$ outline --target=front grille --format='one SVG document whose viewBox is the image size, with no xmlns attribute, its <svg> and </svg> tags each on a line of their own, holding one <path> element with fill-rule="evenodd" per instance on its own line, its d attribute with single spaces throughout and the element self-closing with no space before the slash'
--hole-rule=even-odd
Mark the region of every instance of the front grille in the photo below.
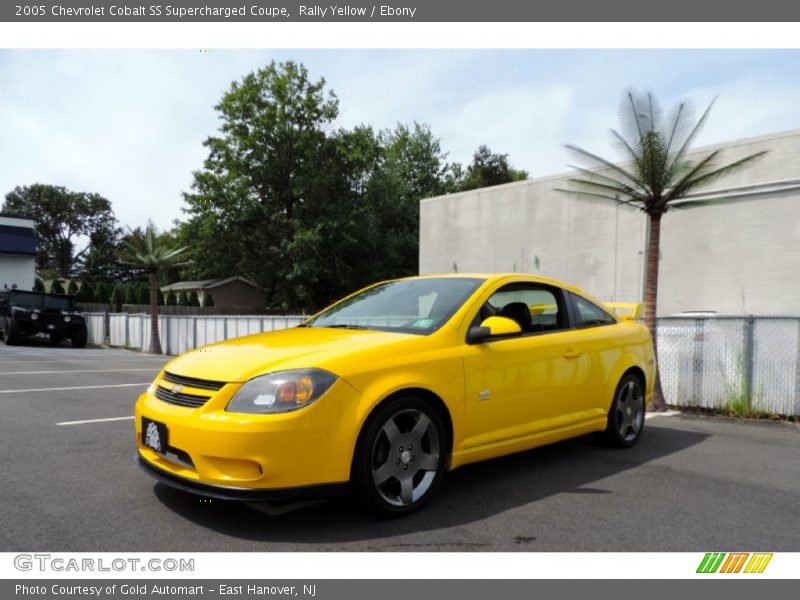
<svg viewBox="0 0 800 600">
<path fill-rule="evenodd" d="M 177 393 L 171 391 L 163 387 L 158 386 L 154 395 L 159 399 L 165 402 L 181 406 L 196 408 L 205 404 L 210 397 L 211 396 L 206 396 L 184 393 L 183 392 Z"/>
<path fill-rule="evenodd" d="M 225 382 L 221 382 L 217 381 L 200 379 L 177 375 L 169 372 L 165 372 L 163 378 L 165 380 L 174 383 L 194 388 L 217 391 L 225 385 Z"/>
<path fill-rule="evenodd" d="M 44 311 L 39 315 L 40 322 L 47 324 L 59 324 L 62 320 L 62 316 L 60 312 Z"/>
</svg>

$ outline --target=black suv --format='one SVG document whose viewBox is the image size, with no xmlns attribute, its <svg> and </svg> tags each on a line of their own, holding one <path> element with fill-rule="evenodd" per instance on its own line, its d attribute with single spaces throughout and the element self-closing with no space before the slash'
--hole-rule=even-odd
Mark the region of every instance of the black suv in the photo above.
<svg viewBox="0 0 800 600">
<path fill-rule="evenodd" d="M 59 343 L 65 338 L 69 338 L 73 347 L 84 348 L 87 342 L 87 329 L 85 319 L 75 305 L 74 296 L 61 294 L 48 294 L 41 292 L 14 290 L 0 292 L 0 338 L 4 338 L 6 345 L 15 345 L 23 338 L 40 333 L 48 334 L 51 342 L 55 344 Z"/>
</svg>

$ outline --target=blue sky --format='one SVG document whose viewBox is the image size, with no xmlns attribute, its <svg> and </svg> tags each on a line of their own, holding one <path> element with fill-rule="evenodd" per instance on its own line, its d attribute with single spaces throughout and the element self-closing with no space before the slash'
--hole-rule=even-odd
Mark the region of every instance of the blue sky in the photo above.
<svg viewBox="0 0 800 600">
<path fill-rule="evenodd" d="M 16 186 L 39 182 L 63 185 L 75 190 L 97 192 L 110 199 L 121 222 L 135 227 L 151 217 L 163 228 L 180 216 L 181 191 L 190 188 L 192 171 L 200 167 L 205 156 L 202 140 L 217 130 L 218 122 L 213 108 L 232 81 L 270 61 L 291 59 L 305 63 L 313 78 L 324 77 L 340 99 L 340 127 L 364 123 L 380 128 L 416 121 L 429 123 L 452 160 L 467 163 L 476 147 L 486 142 L 494 151 L 509 153 L 512 164 L 538 177 L 564 171 L 569 160 L 561 145 L 568 142 L 614 157 L 607 130 L 616 125 L 620 95 L 627 86 L 653 90 L 666 106 L 681 98 L 691 98 L 700 110 L 715 96 L 720 96 L 699 143 L 707 144 L 800 127 L 800 51 L 712 50 L 308 50 L 213 51 L 169 50 L 13 50 L 0 52 L 0 195 Z"/>
</svg>

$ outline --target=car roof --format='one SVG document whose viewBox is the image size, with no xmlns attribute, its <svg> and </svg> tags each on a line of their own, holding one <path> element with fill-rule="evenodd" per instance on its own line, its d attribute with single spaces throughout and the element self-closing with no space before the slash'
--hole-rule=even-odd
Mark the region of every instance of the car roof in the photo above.
<svg viewBox="0 0 800 600">
<path fill-rule="evenodd" d="M 502 272 L 500 273 L 436 273 L 413 276 L 405 279 L 445 278 L 473 278 L 486 280 L 488 282 L 495 282 L 510 278 L 546 284 L 559 287 L 585 295 L 587 293 L 565 282 L 548 277 L 526 273 Z"/>
</svg>

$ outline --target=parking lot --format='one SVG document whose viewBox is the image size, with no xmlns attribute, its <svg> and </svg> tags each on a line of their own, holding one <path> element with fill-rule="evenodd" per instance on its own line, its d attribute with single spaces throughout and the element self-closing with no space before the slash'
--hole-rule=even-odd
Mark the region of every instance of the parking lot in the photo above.
<svg viewBox="0 0 800 600">
<path fill-rule="evenodd" d="M 134 464 L 133 401 L 147 386 L 166 359 L 122 350 L 95 348 L 79 350 L 33 343 L 16 348 L 0 344 L 0 445 L 2 460 L 0 551 L 100 551 L 361 550 L 418 551 L 438 550 L 569 551 L 676 551 L 737 550 L 800 551 L 800 429 L 797 424 L 737 422 L 719 418 L 663 415 L 649 419 L 641 442 L 631 450 L 612 450 L 598 445 L 588 437 L 464 468 L 447 475 L 438 497 L 425 510 L 408 518 L 385 521 L 364 515 L 346 499 L 333 500 L 279 514 L 273 508 L 203 500 L 155 483 Z"/>
</svg>

